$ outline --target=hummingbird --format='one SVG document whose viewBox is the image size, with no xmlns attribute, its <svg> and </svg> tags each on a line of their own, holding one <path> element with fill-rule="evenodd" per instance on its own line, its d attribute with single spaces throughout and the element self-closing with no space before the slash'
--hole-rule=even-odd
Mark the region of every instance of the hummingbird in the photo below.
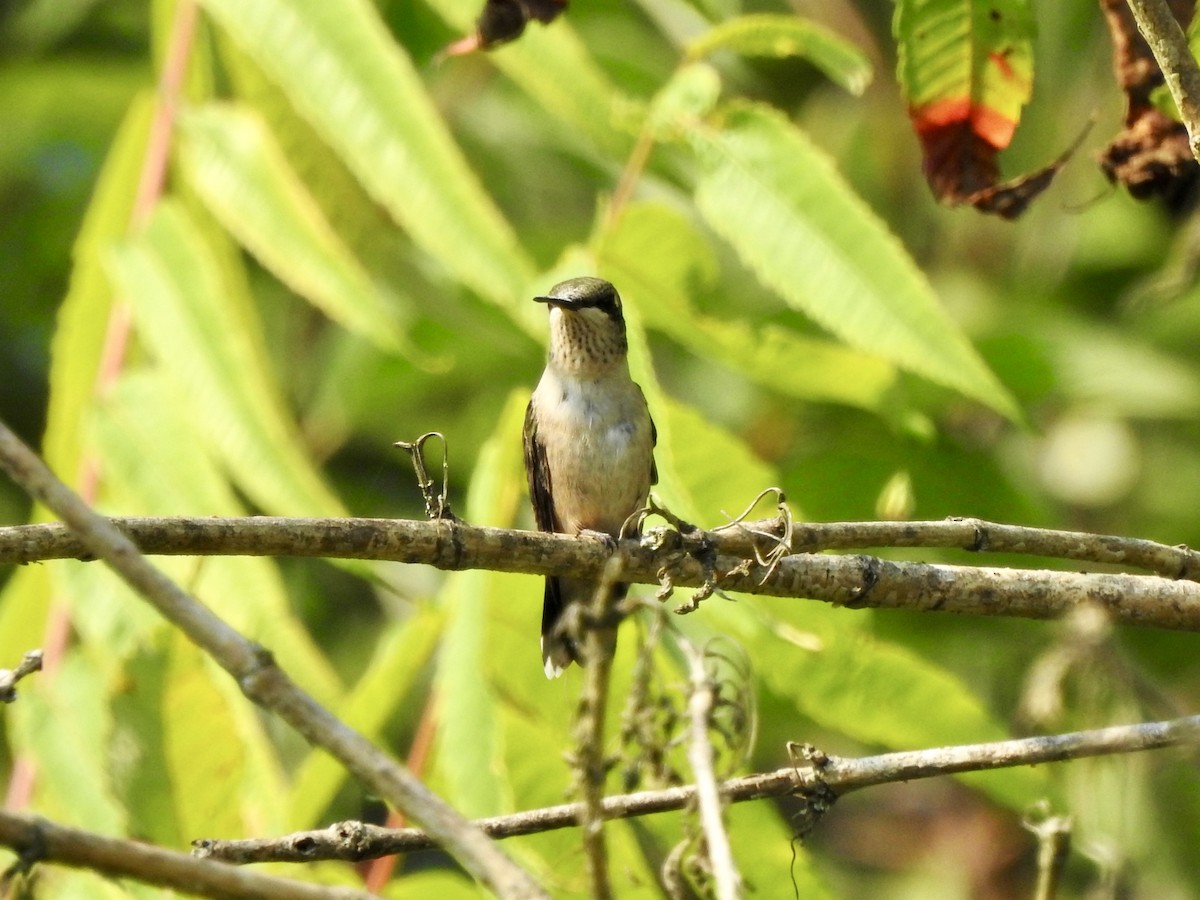
<svg viewBox="0 0 1200 900">
<path fill-rule="evenodd" d="M 547 295 L 533 298 L 549 307 L 550 345 L 546 367 L 528 405 L 524 428 L 524 459 L 536 524 L 540 531 L 573 534 L 593 531 L 618 539 L 625 521 L 646 503 L 650 487 L 658 481 L 653 455 L 657 435 L 643 392 L 632 379 L 628 370 L 626 329 L 619 294 L 611 283 L 596 277 L 576 277 L 555 285 Z M 541 629 L 541 650 L 546 677 L 557 678 L 571 662 L 583 662 L 577 641 L 557 627 L 566 608 L 574 602 L 589 603 L 599 586 L 595 580 L 551 576 L 546 578 Z M 629 584 L 614 586 L 614 602 L 623 598 Z"/>
</svg>

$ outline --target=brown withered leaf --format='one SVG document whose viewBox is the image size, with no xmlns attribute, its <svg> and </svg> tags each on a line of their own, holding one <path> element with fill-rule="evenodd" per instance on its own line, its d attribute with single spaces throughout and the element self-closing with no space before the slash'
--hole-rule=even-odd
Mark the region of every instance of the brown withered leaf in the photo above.
<svg viewBox="0 0 1200 900">
<path fill-rule="evenodd" d="M 999 173 L 997 158 L 998 148 L 1007 144 L 1012 132 L 1012 124 L 1001 120 L 985 108 L 971 107 L 965 102 L 938 103 L 910 113 L 923 150 L 923 171 L 933 193 L 940 201 L 952 205 L 964 202 L 972 195 L 996 183 Z M 994 134 L 998 129 L 1003 135 Z"/>
<path fill-rule="evenodd" d="M 1076 151 L 1093 125 L 1093 121 L 1088 123 L 1069 148 L 1048 165 L 1018 178 L 983 188 L 966 198 L 965 202 L 984 212 L 995 214 L 1007 220 L 1016 219 L 1025 212 L 1031 202 L 1050 185 L 1053 179 Z"/>
<path fill-rule="evenodd" d="M 986 107 L 956 100 L 932 105 L 911 114 L 923 149 L 923 171 L 932 191 L 939 200 L 948 205 L 971 205 L 980 211 L 1012 220 L 1024 213 L 1031 202 L 1047 188 L 1063 166 L 1075 152 L 1091 124 L 1084 131 L 1063 154 L 1045 167 L 1000 184 L 998 158 L 999 150 L 1010 142 L 1015 123 Z"/>
<path fill-rule="evenodd" d="M 547 24 L 567 9 L 568 0 L 487 0 L 476 22 L 476 32 L 453 43 L 442 52 L 441 56 L 461 55 L 479 50 L 487 50 L 520 37 L 529 21 L 534 20 Z"/>
<path fill-rule="evenodd" d="M 1169 208 L 1178 211 L 1188 207 L 1196 189 L 1200 168 L 1191 152 L 1185 127 L 1152 104 L 1151 93 L 1165 81 L 1148 45 L 1138 30 L 1126 0 L 1101 0 L 1114 48 L 1114 67 L 1116 79 L 1126 96 L 1124 128 L 1100 155 L 1098 164 L 1111 183 L 1123 185 L 1137 199 L 1162 198 Z M 1175 16 L 1184 28 L 1194 15 L 1195 0 L 1169 0 Z"/>
</svg>

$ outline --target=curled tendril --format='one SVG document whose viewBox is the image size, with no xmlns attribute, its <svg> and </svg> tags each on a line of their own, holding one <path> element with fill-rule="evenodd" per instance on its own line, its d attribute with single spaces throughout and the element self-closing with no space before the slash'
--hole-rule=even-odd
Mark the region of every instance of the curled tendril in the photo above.
<svg viewBox="0 0 1200 900">
<path fill-rule="evenodd" d="M 759 492 L 743 512 L 726 523 L 713 529 L 717 531 L 736 528 L 743 533 L 756 537 L 764 538 L 774 546 L 764 554 L 760 549 L 757 541 L 750 542 L 754 549 L 756 562 L 766 570 L 760 583 L 765 583 L 777 567 L 780 561 L 791 553 L 794 530 L 794 520 L 783 489 L 776 487 L 769 487 Z M 749 528 L 742 524 L 753 510 L 769 494 L 775 494 L 779 534 L 757 529 Z"/>
<path fill-rule="evenodd" d="M 442 433 L 434 431 L 423 434 L 412 442 L 398 441 L 393 445 L 410 453 L 415 470 L 419 488 L 424 499 L 427 516 L 435 520 L 456 518 L 450 508 L 448 497 L 449 464 L 448 459 L 448 442 Z M 434 493 L 435 483 L 429 475 L 425 460 L 424 444 L 431 438 L 437 438 L 442 443 L 442 480 L 440 493 Z"/>
</svg>

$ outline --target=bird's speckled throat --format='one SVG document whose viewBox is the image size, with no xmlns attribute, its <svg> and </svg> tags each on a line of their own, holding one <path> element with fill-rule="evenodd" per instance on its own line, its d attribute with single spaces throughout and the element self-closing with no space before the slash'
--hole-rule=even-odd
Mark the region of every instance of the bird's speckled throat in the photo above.
<svg viewBox="0 0 1200 900">
<path fill-rule="evenodd" d="M 598 308 L 587 308 L 575 310 L 553 307 L 550 312 L 551 337 L 549 363 L 562 373 L 586 377 L 599 377 L 626 363 L 627 341 L 623 321 Z"/>
</svg>

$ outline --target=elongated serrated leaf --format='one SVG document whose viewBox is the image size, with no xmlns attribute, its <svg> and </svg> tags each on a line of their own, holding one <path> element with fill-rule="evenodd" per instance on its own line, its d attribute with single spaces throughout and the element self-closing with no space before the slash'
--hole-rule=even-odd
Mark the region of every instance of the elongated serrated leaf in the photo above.
<svg viewBox="0 0 1200 900">
<path fill-rule="evenodd" d="M 199 419 L 200 429 L 216 447 L 242 489 L 266 510 L 281 514 L 341 514 L 342 509 L 302 452 L 298 433 L 289 419 L 247 317 L 253 311 L 239 292 L 240 286 L 224 277 L 214 252 L 183 208 L 169 201 L 160 203 L 142 235 L 114 250 L 109 263 L 117 283 L 134 308 L 137 326 L 159 360 L 191 400 L 191 413 Z"/>
<path fill-rule="evenodd" d="M 605 234 L 597 251 L 602 273 L 620 287 L 624 298 L 636 304 L 648 327 L 666 334 L 698 355 L 715 359 L 769 388 L 802 399 L 843 403 L 878 410 L 886 401 L 896 380 L 893 367 L 877 357 L 797 333 L 777 324 L 757 327 L 745 318 L 712 318 L 691 307 L 688 288 L 709 282 L 714 250 L 683 215 L 664 205 L 641 203 L 627 206 L 615 228 Z M 655 246 L 653 257 L 645 253 L 645 246 Z"/>
<path fill-rule="evenodd" d="M 393 623 L 382 633 L 367 669 L 337 711 L 343 722 L 370 739 L 377 738 L 400 705 L 411 700 L 411 693 L 430 659 L 444 626 L 444 617 L 439 612 L 423 609 L 405 621 Z M 322 750 L 312 750 L 299 768 L 290 789 L 287 818 L 292 827 L 311 827 L 319 824 L 319 818 L 349 775 L 343 766 Z"/>
<path fill-rule="evenodd" d="M 829 78 L 852 94 L 861 95 L 871 81 L 872 69 L 869 59 L 854 45 L 824 26 L 810 20 L 788 15 L 763 13 L 739 16 L 719 23 L 688 45 L 687 52 L 690 58 L 701 58 L 720 50 L 728 50 L 748 56 L 798 56 L 806 58 L 821 69 Z"/>
<path fill-rule="evenodd" d="M 108 769 L 108 743 L 112 728 L 105 678 L 81 655 L 66 656 L 53 679 L 37 678 L 22 686 L 21 700 L 11 708 L 14 750 L 31 755 L 39 767 L 38 810 L 53 819 L 106 836 L 119 836 L 125 833 L 127 817 L 114 795 Z"/>
<path fill-rule="evenodd" d="M 51 582 L 50 575 L 45 566 L 21 566 L 11 575 L 0 592 L 0 666 L 12 668 L 28 649 L 39 646 L 43 640 L 45 618 L 51 604 Z"/>
<path fill-rule="evenodd" d="M 448 621 L 439 655 L 437 685 L 439 701 L 439 721 L 437 751 L 439 780 L 450 803 L 471 817 L 494 815 L 512 808 L 512 801 L 503 767 L 503 740 L 496 718 L 496 699 L 491 684 L 479 678 L 477 668 L 483 655 L 487 622 L 484 605 L 490 601 L 489 586 L 496 576 L 483 570 L 452 574 L 442 591 L 448 611 Z"/>
<path fill-rule="evenodd" d="M 663 422 L 662 431 L 668 432 L 676 472 L 693 505 L 699 510 L 701 522 L 723 524 L 738 514 L 763 491 L 780 484 L 779 473 L 771 466 L 759 459 L 739 437 L 707 420 L 695 409 L 669 399 L 655 421 Z M 773 511 L 769 505 L 761 513 L 770 516 Z"/>
<path fill-rule="evenodd" d="M 232 93 L 238 104 L 250 107 L 263 122 L 308 193 L 315 199 L 336 234 L 369 267 L 382 256 L 390 257 L 395 249 L 396 229 L 388 213 L 378 205 L 309 121 L 300 115 L 285 93 L 237 43 L 218 32 L 216 44 L 222 67 L 229 79 Z"/>
<path fill-rule="evenodd" d="M 190 837 L 181 830 L 163 743 L 164 684 L 170 660 L 168 648 L 173 641 L 168 638 L 144 642 L 135 653 L 125 655 L 120 675 L 121 683 L 137 685 L 136 691 L 120 691 L 112 697 L 113 733 L 109 769 L 120 803 L 130 812 L 131 828 L 141 839 L 167 846 L 185 846 Z"/>
<path fill-rule="evenodd" d="M 442 591 L 449 619 L 439 655 L 437 686 L 439 702 L 438 769 L 450 802 L 470 816 L 494 815 L 512 807 L 513 800 L 504 771 L 504 741 L 496 709 L 498 700 L 491 683 L 478 677 L 480 659 L 484 658 L 489 624 L 488 607 L 494 604 L 493 589 L 500 576 L 484 571 L 453 573 Z M 520 465 L 522 428 L 527 397 L 523 391 L 512 394 L 499 417 L 493 433 L 483 448 L 474 471 L 468 497 L 467 519 L 473 522 L 510 523 L 514 515 L 519 483 L 509 476 Z"/>
<path fill-rule="evenodd" d="M 191 182 L 220 222 L 284 283 L 319 307 L 333 320 L 387 349 L 398 350 L 404 344 L 396 315 L 357 260 L 344 245 L 296 175 L 265 125 L 252 113 L 232 107 L 210 105 L 186 113 L 180 120 L 183 160 Z"/>
<path fill-rule="evenodd" d="M 262 832 L 278 833 L 294 827 L 280 798 L 286 796 L 287 774 L 279 753 L 275 735 L 271 734 L 271 721 L 263 717 L 261 709 L 247 701 L 237 681 L 231 678 L 210 659 L 204 659 L 204 667 L 213 688 L 223 699 L 233 738 L 239 745 L 242 756 L 241 780 L 237 786 L 240 811 L 246 828 Z M 303 673 L 292 669 L 302 687 L 308 687 Z"/>
<path fill-rule="evenodd" d="M 236 834 L 243 830 L 240 796 L 245 764 L 244 747 L 234 737 L 236 730 L 224 698 L 215 689 L 204 666 L 202 652 L 177 633 L 173 640 L 163 689 L 163 746 L 181 829 L 185 835 Z"/>
<path fill-rule="evenodd" d="M 117 677 L 124 662 L 139 646 L 152 641 L 166 626 L 162 617 L 105 564 L 80 565 L 74 562 L 54 563 L 51 568 L 57 596 L 68 606 L 72 623 L 82 644 L 98 650 L 97 663 L 107 667 L 104 673 L 107 677 Z M 191 567 L 181 560 L 164 560 L 160 568 L 172 577 L 186 577 Z"/>
<path fill-rule="evenodd" d="M 470 169 L 422 85 L 409 59 L 390 37 L 374 9 L 366 0 L 327 3 L 322 0 L 263 0 L 250 4 L 234 0 L 204 0 L 203 4 L 227 33 L 269 73 L 373 196 L 412 235 L 414 241 L 463 282 L 484 296 L 509 308 L 524 290 L 532 269 L 510 229 Z"/>
<path fill-rule="evenodd" d="M 96 417 L 96 444 L 105 463 L 104 498 L 127 514 L 171 515 L 185 509 L 191 515 L 243 516 L 245 512 L 210 453 L 194 418 L 185 415 L 186 403 L 165 373 L 130 370 L 108 394 Z M 269 648 L 286 670 L 304 673 L 302 684 L 324 704 L 339 705 L 342 687 L 331 665 L 291 611 L 279 571 L 271 560 L 249 556 L 209 559 L 198 570 L 192 561 L 158 560 L 157 565 L 181 577 L 213 611 L 250 638 Z M 125 611 L 118 611 L 118 623 L 143 618 L 140 607 L 155 615 L 146 604 L 126 589 Z M 91 618 L 98 614 L 81 608 L 80 615 Z M 84 605 L 96 603 L 90 596 Z"/>
<path fill-rule="evenodd" d="M 112 145 L 99 178 L 72 253 L 73 263 L 67 296 L 59 310 L 51 347 L 50 392 L 43 456 L 60 477 L 72 484 L 78 476 L 86 444 L 82 438 L 85 411 L 94 396 L 113 300 L 103 268 L 105 252 L 112 243 L 126 237 L 153 110 L 153 98 L 149 93 L 139 96 L 131 106 Z"/>
<path fill-rule="evenodd" d="M 923 122 L 933 127 L 955 121 L 967 122 L 976 133 L 997 149 L 1007 146 L 1032 89 L 1032 41 L 1034 26 L 1029 0 L 900 0 L 896 7 L 894 30 L 898 45 L 898 76 L 919 131 Z"/>
<path fill-rule="evenodd" d="M 142 164 L 153 108 L 153 96 L 147 92 L 134 99 L 117 133 L 101 171 L 72 252 L 73 265 L 67 294 L 59 310 L 50 349 L 49 395 L 42 449 L 44 458 L 66 483 L 79 485 L 88 448 L 85 436 L 88 409 L 95 395 L 113 305 L 111 291 L 103 270 L 103 258 L 108 246 L 126 235 Z M 15 661 L 23 651 L 41 643 L 42 624 L 50 608 L 51 576 L 46 566 L 21 569 L 6 585 L 0 600 L 0 648 Z M 48 517 L 40 507 L 34 510 L 34 519 Z"/>
<path fill-rule="evenodd" d="M 931 288 L 898 241 L 843 181 L 827 158 L 779 113 L 759 105 L 735 104 L 712 127 L 692 130 L 692 138 L 702 169 L 696 189 L 696 201 L 707 222 L 733 246 L 750 269 L 779 296 L 849 343 L 980 401 L 1015 419 L 1019 414 L 1015 403 L 937 302 Z"/>
<path fill-rule="evenodd" d="M 760 678 L 804 715 L 818 723 L 870 745 L 896 750 L 1006 739 L 1010 735 L 969 688 L 956 675 L 896 644 L 875 638 L 864 629 L 870 617 L 810 601 L 746 598 L 735 606 L 707 604 L 704 609 L 717 628 L 738 637 L 750 651 Z M 1023 809 L 1043 794 L 1046 784 L 1041 770 L 1011 769 L 963 776 L 965 780 L 1014 809 Z"/>
</svg>

